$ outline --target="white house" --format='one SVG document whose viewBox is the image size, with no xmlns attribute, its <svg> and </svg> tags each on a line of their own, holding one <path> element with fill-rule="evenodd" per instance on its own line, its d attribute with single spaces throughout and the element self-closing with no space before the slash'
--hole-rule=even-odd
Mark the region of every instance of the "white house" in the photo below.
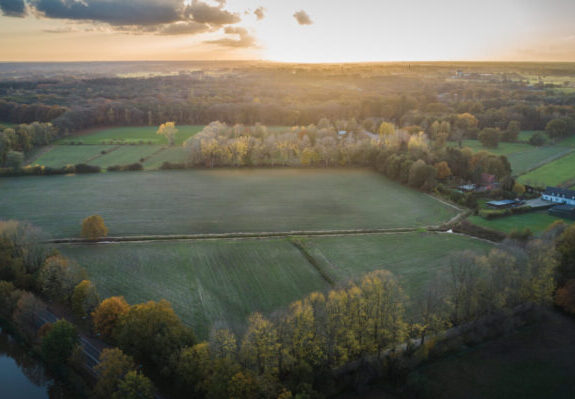
<svg viewBox="0 0 575 399">
<path fill-rule="evenodd" d="M 553 187 L 547 187 L 545 191 L 543 192 L 542 197 L 543 200 L 550 201 L 554 203 L 562 204 L 571 205 L 575 206 L 575 191 L 561 188 Z"/>
</svg>

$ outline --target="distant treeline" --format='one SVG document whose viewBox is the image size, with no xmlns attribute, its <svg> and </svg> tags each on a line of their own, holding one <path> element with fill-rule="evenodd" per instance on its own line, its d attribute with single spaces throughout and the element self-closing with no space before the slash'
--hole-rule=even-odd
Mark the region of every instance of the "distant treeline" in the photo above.
<svg viewBox="0 0 575 399">
<path fill-rule="evenodd" d="M 390 121 L 401 127 L 417 124 L 427 130 L 434 120 L 453 120 L 455 115 L 468 112 L 477 117 L 479 130 L 488 127 L 505 129 L 511 121 L 518 121 L 524 130 L 542 130 L 551 119 L 572 117 L 575 95 L 554 90 L 563 85 L 530 84 L 515 73 L 513 65 L 493 65 L 495 73 L 471 79 L 453 79 L 456 70 L 421 66 L 383 67 L 362 65 L 337 68 L 302 68 L 283 66 L 222 70 L 215 74 L 201 72 L 183 75 L 145 78 L 116 78 L 78 79 L 74 77 L 33 81 L 0 81 L 0 98 L 5 99 L 0 106 L 0 121 L 19 123 L 38 121 L 52 121 L 57 128 L 71 132 L 91 127 L 122 125 L 158 125 L 166 121 L 174 121 L 179 124 L 205 124 L 218 120 L 229 124 L 306 125 L 318 122 L 320 118 L 362 120 L 373 118 Z"/>
</svg>

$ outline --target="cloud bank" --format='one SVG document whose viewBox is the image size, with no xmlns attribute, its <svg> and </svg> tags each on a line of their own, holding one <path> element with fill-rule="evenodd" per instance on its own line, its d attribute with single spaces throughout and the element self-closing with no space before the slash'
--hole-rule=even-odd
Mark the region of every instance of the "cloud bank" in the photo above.
<svg viewBox="0 0 575 399">
<path fill-rule="evenodd" d="M 155 33 L 161 35 L 191 35 L 210 31 L 214 31 L 226 26 L 235 24 L 241 21 L 240 16 L 225 9 L 226 0 L 216 0 L 211 4 L 201 0 L 194 0 L 190 3 L 184 0 L 0 0 L 0 9 L 4 16 L 19 17 L 34 15 L 49 19 L 106 24 L 113 30 L 121 32 L 144 33 Z"/>
<path fill-rule="evenodd" d="M 314 23 L 313 22 L 310 17 L 304 10 L 301 10 L 294 13 L 293 16 L 300 25 L 311 25 Z"/>
</svg>

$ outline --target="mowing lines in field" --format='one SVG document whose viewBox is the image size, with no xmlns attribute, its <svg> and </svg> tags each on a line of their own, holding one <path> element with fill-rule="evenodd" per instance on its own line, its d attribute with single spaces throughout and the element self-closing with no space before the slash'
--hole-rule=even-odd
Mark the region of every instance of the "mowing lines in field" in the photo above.
<svg viewBox="0 0 575 399">
<path fill-rule="evenodd" d="M 166 299 L 172 303 L 176 311 L 202 338 L 206 338 L 212 326 L 241 329 L 250 313 L 260 311 L 268 314 L 314 291 L 323 291 L 329 288 L 328 284 L 287 239 L 269 239 L 265 240 L 221 240 L 178 242 L 129 243 L 106 245 L 61 246 L 60 250 L 86 268 L 90 277 L 96 284 L 102 296 L 124 295 L 130 303 Z"/>
</svg>

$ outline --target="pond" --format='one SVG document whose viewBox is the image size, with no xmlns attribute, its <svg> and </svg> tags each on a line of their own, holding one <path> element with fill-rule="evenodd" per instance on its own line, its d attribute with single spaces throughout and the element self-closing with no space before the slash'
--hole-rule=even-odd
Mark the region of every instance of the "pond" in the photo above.
<svg viewBox="0 0 575 399">
<path fill-rule="evenodd" d="M 63 387 L 54 381 L 49 375 L 42 362 L 32 356 L 15 340 L 0 327 L 0 397 L 3 399 L 33 399 L 66 398 Z"/>
</svg>

